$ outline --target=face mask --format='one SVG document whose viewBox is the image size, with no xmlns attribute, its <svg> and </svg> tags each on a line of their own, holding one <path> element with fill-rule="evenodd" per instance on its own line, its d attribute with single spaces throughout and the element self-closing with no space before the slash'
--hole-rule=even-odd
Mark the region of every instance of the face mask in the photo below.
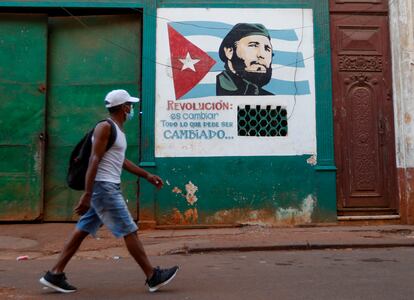
<svg viewBox="0 0 414 300">
<path fill-rule="evenodd" d="M 131 120 L 134 116 L 134 110 L 135 109 L 131 108 L 130 113 L 127 113 L 127 120 Z"/>
</svg>

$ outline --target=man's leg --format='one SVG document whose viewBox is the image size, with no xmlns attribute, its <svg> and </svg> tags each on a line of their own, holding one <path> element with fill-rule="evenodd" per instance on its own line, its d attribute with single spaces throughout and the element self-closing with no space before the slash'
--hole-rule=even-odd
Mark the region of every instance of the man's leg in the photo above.
<svg viewBox="0 0 414 300">
<path fill-rule="evenodd" d="M 142 244 L 138 237 L 137 232 L 138 228 L 133 219 L 129 211 L 125 201 L 121 193 L 119 184 L 105 182 L 100 184 L 105 186 L 106 197 L 103 197 L 99 203 L 100 207 L 96 207 L 96 210 L 102 223 L 108 227 L 115 237 L 123 237 L 127 248 L 131 255 L 139 265 L 147 277 L 146 283 L 148 284 L 150 292 L 153 292 L 157 290 L 162 286 L 168 284 L 176 275 L 178 268 L 177 266 L 167 269 L 153 268 L 149 261 Z"/>
<path fill-rule="evenodd" d="M 138 237 L 136 230 L 135 232 L 129 234 L 124 237 L 125 242 L 129 252 L 140 266 L 147 277 L 146 283 L 148 286 L 150 292 L 155 292 L 161 287 L 169 283 L 175 276 L 178 270 L 178 266 L 166 269 L 161 269 L 158 267 L 154 269 L 149 261 L 142 244 Z"/>
<path fill-rule="evenodd" d="M 67 264 L 79 248 L 82 242 L 89 233 L 76 228 L 73 232 L 69 239 L 66 243 L 59 257 L 57 262 L 53 268 L 49 271 L 40 279 L 40 283 L 57 291 L 64 293 L 69 293 L 76 292 L 77 289 L 66 281 L 67 280 L 66 276 L 63 272 Z"/>
<path fill-rule="evenodd" d="M 65 244 L 63 249 L 57 261 L 57 262 L 51 270 L 51 272 L 55 274 L 63 272 L 67 264 L 79 248 L 84 239 L 88 236 L 89 232 L 82 231 L 77 228 L 73 231 L 73 232 L 69 239 Z"/>
<path fill-rule="evenodd" d="M 145 274 L 148 279 L 152 277 L 153 273 L 153 268 L 146 254 L 142 244 L 138 237 L 137 232 L 134 232 L 124 236 L 125 243 L 128 250 L 131 255 L 139 265 Z"/>
</svg>

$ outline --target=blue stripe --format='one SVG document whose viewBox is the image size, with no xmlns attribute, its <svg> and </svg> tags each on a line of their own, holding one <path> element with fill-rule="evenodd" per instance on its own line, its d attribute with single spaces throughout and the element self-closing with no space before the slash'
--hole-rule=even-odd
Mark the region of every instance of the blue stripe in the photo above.
<svg viewBox="0 0 414 300">
<path fill-rule="evenodd" d="M 265 86 L 262 88 L 276 95 L 306 95 L 310 94 L 310 90 L 309 83 L 308 81 L 296 81 L 296 85 L 294 81 L 289 81 L 274 79 L 272 78 L 270 82 Z"/>
<path fill-rule="evenodd" d="M 276 95 L 310 95 L 309 81 L 296 81 L 296 87 L 294 81 L 287 81 L 275 79 L 271 79 L 270 83 L 262 88 Z M 197 85 L 191 90 L 186 94 L 181 97 L 180 100 L 195 98 L 208 97 L 216 95 L 216 84 L 211 83 L 209 84 L 201 84 Z"/>
<path fill-rule="evenodd" d="M 274 54 L 272 64 L 276 64 L 288 67 L 296 68 L 294 67 L 303 68 L 305 67 L 303 58 L 303 54 L 299 52 L 300 53 L 281 51 L 273 51 Z M 208 55 L 216 61 L 216 63 L 209 72 L 220 72 L 224 70 L 224 65 L 219 56 L 217 52 L 207 52 Z"/>
<path fill-rule="evenodd" d="M 185 36 L 203 35 L 219 37 L 220 38 L 224 38 L 231 29 L 232 25 L 224 23 L 219 22 L 199 21 L 185 21 L 181 22 L 172 22 L 167 24 L 171 25 L 176 31 Z"/>
<path fill-rule="evenodd" d="M 181 97 L 180 100 L 194 98 L 199 98 L 204 97 L 215 96 L 216 94 L 216 84 L 212 83 L 214 84 L 199 84 L 197 85 L 186 94 Z"/>
<path fill-rule="evenodd" d="M 202 21 L 184 21 L 182 22 L 171 22 L 167 24 L 171 25 L 176 31 L 185 36 L 203 35 L 224 38 L 234 25 L 220 22 Z M 268 29 L 271 38 L 276 39 L 288 41 L 297 41 L 298 37 L 294 29 L 281 30 L 273 29 Z"/>
<path fill-rule="evenodd" d="M 273 51 L 274 54 L 272 63 L 275 64 L 292 67 L 304 68 L 305 67 L 303 58 L 303 54 L 300 52 L 295 52 L 277 51 Z"/>
</svg>

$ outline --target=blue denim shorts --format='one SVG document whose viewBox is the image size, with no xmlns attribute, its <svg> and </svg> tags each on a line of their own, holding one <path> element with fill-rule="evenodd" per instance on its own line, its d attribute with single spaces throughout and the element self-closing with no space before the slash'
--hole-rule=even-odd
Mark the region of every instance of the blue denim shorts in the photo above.
<svg viewBox="0 0 414 300">
<path fill-rule="evenodd" d="M 121 192 L 120 185 L 113 182 L 95 181 L 91 201 L 91 206 L 87 213 L 80 218 L 76 226 L 79 230 L 87 232 L 95 237 L 99 228 L 104 224 L 112 233 L 117 238 L 123 237 L 138 230 L 138 227 L 132 218 Z"/>
</svg>

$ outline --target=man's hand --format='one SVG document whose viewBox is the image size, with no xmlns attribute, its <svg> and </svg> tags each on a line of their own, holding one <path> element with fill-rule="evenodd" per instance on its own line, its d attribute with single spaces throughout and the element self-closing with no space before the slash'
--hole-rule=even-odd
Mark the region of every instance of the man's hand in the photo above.
<svg viewBox="0 0 414 300">
<path fill-rule="evenodd" d="M 147 181 L 155 186 L 159 189 L 163 187 L 163 183 L 162 179 L 158 176 L 150 173 L 134 164 L 134 163 L 127 159 L 124 160 L 123 168 L 129 172 L 137 176 L 147 179 Z"/>
<path fill-rule="evenodd" d="M 83 215 L 87 212 L 90 207 L 91 194 L 86 192 L 84 193 L 83 193 L 77 205 L 74 209 L 75 213 L 76 213 L 81 216 L 82 215 Z"/>
<path fill-rule="evenodd" d="M 163 185 L 164 184 L 162 180 L 159 176 L 151 174 L 148 174 L 146 177 L 146 178 L 148 181 L 149 182 L 155 186 L 159 189 L 161 189 Z"/>
</svg>

